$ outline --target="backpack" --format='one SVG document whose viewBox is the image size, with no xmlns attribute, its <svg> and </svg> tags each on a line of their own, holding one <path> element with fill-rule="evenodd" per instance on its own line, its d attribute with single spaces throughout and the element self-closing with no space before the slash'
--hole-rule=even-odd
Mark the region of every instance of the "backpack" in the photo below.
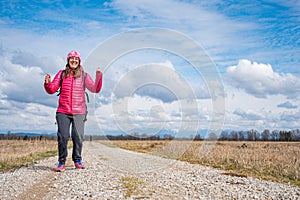
<svg viewBox="0 0 300 200">
<path fill-rule="evenodd" d="M 85 84 L 86 72 L 83 72 L 83 75 L 81 76 L 83 80 L 82 80 L 83 82 L 83 86 L 84 92 L 86 96 L 87 103 L 89 103 L 89 98 L 88 93 L 84 90 L 86 89 Z M 57 96 L 60 96 L 61 92 L 62 82 L 65 75 L 65 70 L 63 70 L 61 74 L 60 81 L 60 86 L 57 92 L 58 93 Z M 87 113 L 88 115 L 87 104 L 86 106 L 86 112 L 84 120 L 84 122 L 87 121 Z"/>
</svg>

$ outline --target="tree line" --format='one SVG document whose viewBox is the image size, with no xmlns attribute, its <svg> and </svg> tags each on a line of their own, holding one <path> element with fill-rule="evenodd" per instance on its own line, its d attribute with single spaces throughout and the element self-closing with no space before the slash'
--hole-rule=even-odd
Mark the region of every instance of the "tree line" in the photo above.
<svg viewBox="0 0 300 200">
<path fill-rule="evenodd" d="M 218 138 L 219 140 L 240 141 L 285 141 L 287 142 L 292 141 L 300 141 L 300 131 L 299 129 L 289 130 L 288 131 L 284 130 L 275 130 L 271 131 L 268 129 L 263 130 L 265 131 L 259 132 L 257 130 L 251 129 L 253 130 L 245 131 L 229 131 L 231 132 L 226 131 L 222 131 L 219 137 Z"/>
<path fill-rule="evenodd" d="M 102 140 L 171 140 L 175 138 L 176 137 L 167 134 L 162 136 L 156 135 L 152 136 L 148 136 L 144 134 L 141 134 L 135 133 L 132 135 L 84 135 L 84 139 L 85 141 Z M 30 135 L 32 134 L 27 135 L 15 133 L 11 133 L 5 134 L 1 133 L 3 134 L 0 134 L 0 140 L 57 140 L 57 136 L 49 135 Z"/>
<path fill-rule="evenodd" d="M 252 129 L 247 131 L 222 131 L 218 136 L 216 133 L 212 132 L 209 133 L 207 137 L 200 134 L 193 136 L 179 138 L 175 136 L 167 134 L 163 135 L 151 135 L 151 136 L 144 134 L 134 133 L 130 135 L 125 134 L 117 135 L 85 135 L 84 138 L 85 141 L 100 140 L 169 140 L 178 139 L 185 140 L 190 139 L 199 141 L 200 140 L 210 140 L 233 141 L 283 141 L 285 142 L 300 141 L 300 130 L 296 129 L 287 131 L 285 130 L 275 130 L 271 131 L 267 129 L 261 132 L 256 130 Z M 13 133 L 8 132 L 7 134 L 0 134 L 0 140 L 57 140 L 57 136 L 43 135 L 28 135 Z"/>
</svg>

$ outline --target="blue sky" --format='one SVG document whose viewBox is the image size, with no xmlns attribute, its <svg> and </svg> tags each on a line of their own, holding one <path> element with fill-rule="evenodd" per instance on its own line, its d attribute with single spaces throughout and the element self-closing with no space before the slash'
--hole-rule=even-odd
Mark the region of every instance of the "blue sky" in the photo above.
<svg viewBox="0 0 300 200">
<path fill-rule="evenodd" d="M 290 129 L 299 128 L 300 116 L 300 70 L 300 2 L 296 0 L 266 0 L 260 1 L 214 0 L 210 1 L 138 0 L 129 1 L 118 0 L 114 1 L 0 1 L 0 128 L 2 132 L 13 131 L 56 132 L 55 113 L 58 97 L 46 94 L 43 89 L 43 76 L 49 72 L 53 77 L 65 64 L 66 54 L 73 49 L 79 50 L 84 60 L 88 61 L 90 55 L 103 43 L 116 35 L 143 28 L 160 28 L 177 32 L 191 39 L 203 49 L 215 65 L 223 84 L 225 97 L 223 129 L 247 130 L 252 129 L 261 130 Z M 104 84 L 101 93 L 93 96 L 94 102 L 89 105 L 91 112 L 86 129 L 87 133 L 102 133 L 106 131 L 117 131 L 125 127 L 120 127 L 120 123 L 126 123 L 126 130 L 154 130 L 165 129 L 177 132 L 181 129 L 188 131 L 188 126 L 193 127 L 196 120 L 198 129 L 208 129 L 212 123 L 213 102 L 205 77 L 199 75 L 187 60 L 166 50 L 152 49 L 144 49 L 123 55 L 109 66 L 102 66 L 101 60 L 94 65 L 100 65 L 104 71 Z M 137 77 L 145 81 L 150 72 L 155 83 L 137 87 L 131 94 L 123 95 L 122 90 L 127 91 L 126 85 L 116 92 L 116 88 L 126 77 L 133 81 L 124 83 L 132 86 L 138 82 Z M 196 114 L 193 107 L 184 100 L 180 101 L 179 97 L 191 89 L 198 107 Z M 113 106 L 127 105 L 127 112 L 115 112 Z M 172 77 L 173 83 L 157 82 L 163 77 Z M 97 66 L 89 67 L 85 68 L 93 77 Z M 145 66 L 150 66 L 151 70 L 147 72 L 140 70 Z M 120 41 L 119 48 L 131 41 Z M 158 72 L 155 66 L 160 66 L 164 69 Z M 183 117 L 183 110 L 189 113 L 187 117 Z"/>
</svg>

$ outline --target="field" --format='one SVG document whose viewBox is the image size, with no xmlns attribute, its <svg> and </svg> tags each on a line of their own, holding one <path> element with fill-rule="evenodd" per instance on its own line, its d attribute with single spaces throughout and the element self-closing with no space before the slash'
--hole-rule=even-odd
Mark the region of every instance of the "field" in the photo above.
<svg viewBox="0 0 300 200">
<path fill-rule="evenodd" d="M 230 175 L 246 177 L 250 176 L 266 180 L 270 180 L 285 183 L 289 183 L 300 186 L 300 142 L 224 142 L 220 141 L 216 142 L 192 141 L 140 141 L 105 141 L 106 144 L 120 147 L 125 149 L 162 156 L 163 157 L 176 159 L 195 164 L 205 165 L 224 170 L 227 171 L 223 173 Z"/>
<path fill-rule="evenodd" d="M 226 142 L 220 141 L 216 142 L 194 141 L 180 141 L 176 140 L 168 141 L 153 141 L 127 140 L 117 141 L 111 140 L 109 141 L 98 141 L 107 145 L 124 148 L 129 150 L 152 154 L 168 158 L 176 159 L 196 164 L 213 167 L 224 170 L 226 174 L 234 176 L 249 177 L 248 176 L 285 183 L 290 183 L 294 185 L 300 186 L 300 142 Z M 0 140 L 0 173 L 3 172 L 16 169 L 22 166 L 33 164 L 38 160 L 57 155 L 57 142 L 52 140 L 34 140 L 30 141 L 18 140 Z M 73 143 L 69 142 L 69 149 Z"/>
<path fill-rule="evenodd" d="M 0 140 L 0 172 L 3 172 L 16 169 L 22 166 L 26 166 L 35 163 L 35 161 L 52 156 L 57 155 L 57 142 L 52 140 Z"/>
</svg>

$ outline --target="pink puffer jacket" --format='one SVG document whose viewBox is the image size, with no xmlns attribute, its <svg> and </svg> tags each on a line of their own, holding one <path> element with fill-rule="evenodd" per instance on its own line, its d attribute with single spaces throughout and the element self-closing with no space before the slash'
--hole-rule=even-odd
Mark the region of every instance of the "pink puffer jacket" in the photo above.
<svg viewBox="0 0 300 200">
<path fill-rule="evenodd" d="M 84 90 L 83 85 L 83 78 L 81 77 L 74 79 L 71 74 L 68 78 L 63 78 L 60 96 L 59 97 L 59 104 L 57 110 L 57 112 L 68 114 L 86 114 L 86 103 Z M 91 92 L 96 93 L 100 92 L 102 85 L 102 72 L 96 71 L 96 78 L 95 83 L 90 75 L 86 73 L 85 83 L 85 87 Z M 56 75 L 53 80 L 53 81 L 47 84 L 45 82 L 44 87 L 47 93 L 53 94 L 59 89 L 60 85 L 60 80 L 63 70 L 60 70 Z"/>
</svg>

